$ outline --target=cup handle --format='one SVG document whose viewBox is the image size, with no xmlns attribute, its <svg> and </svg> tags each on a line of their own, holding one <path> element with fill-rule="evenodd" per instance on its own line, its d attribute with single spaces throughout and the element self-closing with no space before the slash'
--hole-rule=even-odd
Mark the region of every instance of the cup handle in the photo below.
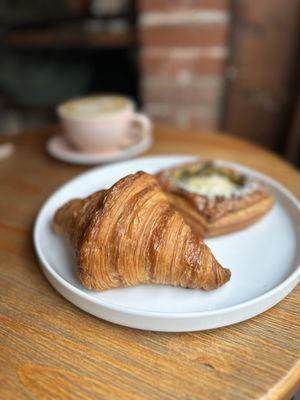
<svg viewBox="0 0 300 400">
<path fill-rule="evenodd" d="M 140 130 L 139 134 L 134 130 L 129 130 L 126 137 L 123 139 L 121 147 L 126 147 L 132 145 L 136 140 L 138 138 L 141 140 L 152 140 L 151 132 L 152 128 L 152 124 L 150 119 L 144 114 L 140 113 L 134 113 L 131 118 L 130 123 L 130 125 L 135 124 L 139 126 Z"/>
<path fill-rule="evenodd" d="M 141 113 L 135 113 L 132 117 L 131 123 L 137 123 L 141 128 L 143 133 L 150 133 L 152 129 L 152 124 L 150 119 L 145 114 Z"/>
</svg>

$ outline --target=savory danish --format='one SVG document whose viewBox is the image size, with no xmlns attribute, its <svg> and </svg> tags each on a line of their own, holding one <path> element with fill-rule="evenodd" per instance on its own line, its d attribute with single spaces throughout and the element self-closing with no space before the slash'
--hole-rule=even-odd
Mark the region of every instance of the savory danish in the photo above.
<svg viewBox="0 0 300 400">
<path fill-rule="evenodd" d="M 261 183 L 231 168 L 225 167 L 217 162 L 202 160 L 177 166 L 160 171 L 156 176 L 161 186 L 172 204 L 183 216 L 194 232 L 204 237 L 211 237 L 239 230 L 248 226 L 259 219 L 270 210 L 273 204 L 273 198 L 265 186 Z"/>
<path fill-rule="evenodd" d="M 141 284 L 162 284 L 209 290 L 214 289 L 222 285 L 230 279 L 230 271 L 222 267 L 216 260 L 210 250 L 185 222 L 179 213 L 172 208 L 167 198 L 154 177 L 143 172 L 139 172 L 133 175 L 129 175 L 119 181 L 109 189 L 100 191 L 84 199 L 76 199 L 70 201 L 57 210 L 54 217 L 54 227 L 56 232 L 68 236 L 76 252 L 78 265 L 78 274 L 82 283 L 86 288 L 100 290 L 123 287 Z"/>
</svg>

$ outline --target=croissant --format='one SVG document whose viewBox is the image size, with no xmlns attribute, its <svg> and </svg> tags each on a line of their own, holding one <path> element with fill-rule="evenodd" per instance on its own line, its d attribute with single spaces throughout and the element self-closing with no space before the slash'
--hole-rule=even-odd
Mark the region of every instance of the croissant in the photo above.
<svg viewBox="0 0 300 400">
<path fill-rule="evenodd" d="M 97 192 L 84 199 L 76 199 L 70 201 L 57 210 L 54 217 L 54 228 L 56 232 L 67 236 L 75 249 L 77 257 L 79 279 L 86 288 L 98 290 L 131 286 L 141 284 L 161 284 L 208 290 L 214 289 L 222 285 L 230 279 L 230 270 L 221 267 L 210 250 L 199 237 L 192 233 L 191 229 L 185 222 L 179 213 L 172 208 L 166 196 L 153 176 L 143 172 L 127 176 L 116 183 L 110 189 Z"/>
</svg>

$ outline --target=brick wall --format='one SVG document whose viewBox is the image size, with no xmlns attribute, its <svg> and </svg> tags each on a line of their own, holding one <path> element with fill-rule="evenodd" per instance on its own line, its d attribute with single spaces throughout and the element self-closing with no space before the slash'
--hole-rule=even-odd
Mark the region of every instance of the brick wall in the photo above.
<svg viewBox="0 0 300 400">
<path fill-rule="evenodd" d="M 227 45 L 230 20 L 229 15 L 229 0 L 138 0 L 139 16 L 139 36 L 140 42 L 141 96 L 145 110 L 155 120 L 166 122 L 181 126 L 190 126 L 205 130 L 218 127 L 221 113 L 220 107 L 223 93 L 223 76 L 225 60 L 228 52 Z"/>
</svg>

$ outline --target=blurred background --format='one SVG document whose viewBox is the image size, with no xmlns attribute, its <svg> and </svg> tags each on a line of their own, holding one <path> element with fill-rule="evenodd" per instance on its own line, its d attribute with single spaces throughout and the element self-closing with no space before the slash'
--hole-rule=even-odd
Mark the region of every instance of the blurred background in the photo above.
<svg viewBox="0 0 300 400">
<path fill-rule="evenodd" d="M 14 135 L 39 128 L 55 121 L 55 106 L 61 101 L 89 93 L 116 92 L 128 95 L 135 99 L 138 105 L 156 121 L 203 131 L 221 130 L 257 143 L 279 153 L 296 165 L 300 166 L 300 0 L 71 0 L 0 0 L 0 134 Z"/>
</svg>

